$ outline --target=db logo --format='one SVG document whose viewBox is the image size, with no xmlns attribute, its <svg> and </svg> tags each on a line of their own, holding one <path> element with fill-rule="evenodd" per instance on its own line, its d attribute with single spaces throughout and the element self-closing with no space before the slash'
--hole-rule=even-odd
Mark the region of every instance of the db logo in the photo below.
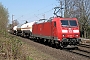
<svg viewBox="0 0 90 60">
<path fill-rule="evenodd" d="M 72 33 L 72 31 L 70 27 L 69 29 L 69 33 Z"/>
<path fill-rule="evenodd" d="M 72 33 L 72 30 L 69 30 L 69 33 Z"/>
</svg>

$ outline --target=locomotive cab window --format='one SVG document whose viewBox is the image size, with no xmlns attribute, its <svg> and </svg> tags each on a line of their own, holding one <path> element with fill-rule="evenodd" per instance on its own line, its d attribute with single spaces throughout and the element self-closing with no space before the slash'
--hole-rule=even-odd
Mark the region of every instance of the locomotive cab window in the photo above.
<svg viewBox="0 0 90 60">
<path fill-rule="evenodd" d="M 54 27 L 56 27 L 56 22 L 54 22 Z"/>
<path fill-rule="evenodd" d="M 74 20 L 70 20 L 69 23 L 70 21 L 70 26 L 77 26 L 77 22 Z"/>
<path fill-rule="evenodd" d="M 61 20 L 61 25 L 64 26 L 68 26 L 69 24 L 68 25 L 68 20 Z"/>
<path fill-rule="evenodd" d="M 76 20 L 61 20 L 61 25 L 64 26 L 77 26 L 77 24 Z"/>
</svg>

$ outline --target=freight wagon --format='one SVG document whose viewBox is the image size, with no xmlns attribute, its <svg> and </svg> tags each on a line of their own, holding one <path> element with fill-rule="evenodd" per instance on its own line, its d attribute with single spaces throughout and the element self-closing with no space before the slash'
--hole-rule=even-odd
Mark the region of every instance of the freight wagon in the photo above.
<svg viewBox="0 0 90 60">
<path fill-rule="evenodd" d="M 26 37 L 30 37 L 32 34 L 32 26 L 35 22 L 34 20 L 33 22 L 27 23 L 22 25 L 21 28 L 21 36 Z"/>
</svg>

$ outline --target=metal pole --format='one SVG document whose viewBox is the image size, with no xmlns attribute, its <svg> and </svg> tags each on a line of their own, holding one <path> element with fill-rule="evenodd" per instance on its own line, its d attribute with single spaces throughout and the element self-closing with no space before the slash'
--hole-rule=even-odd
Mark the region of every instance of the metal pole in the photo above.
<svg viewBox="0 0 90 60">
<path fill-rule="evenodd" d="M 12 26 L 14 26 L 13 16 L 15 15 L 12 15 Z"/>
<path fill-rule="evenodd" d="M 63 7 L 62 9 L 62 1 L 60 1 L 61 7 L 60 6 L 61 10 L 61 18 L 63 13 L 62 12 Z"/>
</svg>

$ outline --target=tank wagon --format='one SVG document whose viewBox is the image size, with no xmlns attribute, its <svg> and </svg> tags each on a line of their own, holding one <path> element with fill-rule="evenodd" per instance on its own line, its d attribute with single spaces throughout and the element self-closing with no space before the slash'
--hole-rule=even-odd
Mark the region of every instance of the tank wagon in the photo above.
<svg viewBox="0 0 90 60">
<path fill-rule="evenodd" d="M 12 30 L 13 31 L 12 34 L 16 35 L 18 35 L 16 36 L 21 35 L 21 25 L 16 25 L 18 26 L 14 26 Z"/>
<path fill-rule="evenodd" d="M 21 28 L 21 36 L 26 37 L 30 37 L 32 34 L 32 26 L 35 22 L 34 20 L 33 22 L 27 23 L 22 25 Z"/>
<path fill-rule="evenodd" d="M 32 26 L 35 22 L 34 20 L 33 22 L 27 23 L 20 25 L 18 25 L 13 27 L 13 34 L 18 35 L 24 37 L 30 37 L 32 33 Z"/>
<path fill-rule="evenodd" d="M 45 41 L 51 44 L 52 45 L 56 45 L 54 46 L 63 48 L 68 46 L 69 45 L 78 45 L 79 44 L 81 40 L 79 39 L 80 35 L 78 21 L 76 18 L 67 18 L 55 17 L 53 18 L 48 20 L 44 19 L 39 20 L 39 21 L 34 24 L 33 23 L 32 34 L 35 39 L 41 40 L 45 42 Z"/>
<path fill-rule="evenodd" d="M 21 33 L 21 25 L 17 25 L 16 32 L 17 37 L 19 35 L 20 37 Z"/>
<path fill-rule="evenodd" d="M 15 35 L 17 30 L 17 26 L 14 26 L 12 31 L 14 32 L 11 32 Z"/>
</svg>

